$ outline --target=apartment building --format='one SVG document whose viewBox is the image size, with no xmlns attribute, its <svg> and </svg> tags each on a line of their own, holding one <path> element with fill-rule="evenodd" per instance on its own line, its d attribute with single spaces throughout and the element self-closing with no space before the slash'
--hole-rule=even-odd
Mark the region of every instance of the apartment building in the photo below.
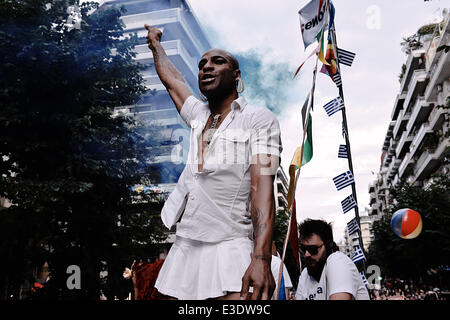
<svg viewBox="0 0 450 320">
<path fill-rule="evenodd" d="M 432 180 L 432 175 L 436 173 L 448 174 L 449 170 L 448 160 L 450 147 L 449 134 L 450 79 L 450 52 L 448 48 L 450 44 L 450 17 L 448 11 L 444 11 L 445 16 L 442 22 L 431 28 L 427 26 L 432 32 L 420 36 L 415 46 L 410 48 L 407 60 L 403 68 L 404 72 L 401 79 L 400 90 L 396 98 L 382 149 L 380 170 L 375 181 L 369 185 L 370 203 L 370 215 L 381 217 L 391 201 L 388 192 L 389 188 L 397 184 L 402 180 L 408 183 L 426 187 Z"/>
<path fill-rule="evenodd" d="M 148 91 L 135 105 L 118 107 L 115 111 L 131 115 L 152 125 L 156 126 L 158 134 L 158 153 L 153 155 L 151 163 L 162 172 L 162 185 L 157 186 L 169 191 L 173 188 L 173 183 L 177 182 L 179 175 L 186 162 L 189 149 L 189 130 L 179 115 L 173 102 L 157 75 L 152 54 L 146 42 L 147 33 L 144 24 L 161 29 L 163 34 L 161 43 L 171 61 L 181 73 L 192 92 L 197 96 L 198 90 L 197 76 L 198 70 L 198 62 L 202 54 L 212 47 L 207 38 L 189 4 L 187 0 L 106 0 L 101 7 L 120 6 L 125 6 L 126 12 L 121 18 L 125 26 L 125 35 L 137 33 L 139 44 L 135 47 L 136 61 L 146 66 L 142 74 Z"/>
</svg>

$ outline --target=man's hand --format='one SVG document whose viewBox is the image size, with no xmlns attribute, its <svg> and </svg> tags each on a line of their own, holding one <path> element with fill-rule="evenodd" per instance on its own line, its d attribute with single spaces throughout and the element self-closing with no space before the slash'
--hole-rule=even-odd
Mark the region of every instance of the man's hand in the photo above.
<svg viewBox="0 0 450 320">
<path fill-rule="evenodd" d="M 153 28 L 146 24 L 144 26 L 147 30 L 148 31 L 147 40 L 148 46 L 150 50 L 151 50 L 155 49 L 155 45 L 160 43 L 162 35 L 162 31 L 157 28 Z"/>
<path fill-rule="evenodd" d="M 276 168 L 274 165 L 274 170 L 270 170 L 272 166 L 272 162 L 280 160 L 279 158 L 263 154 L 256 154 L 252 160 L 251 171 L 251 198 L 250 209 L 254 233 L 254 248 L 252 260 L 242 280 L 241 297 L 245 299 L 252 299 L 254 300 L 271 298 L 275 287 L 274 279 L 271 270 L 273 226 L 274 224 L 274 212 L 273 185 Z M 254 291 L 250 298 L 248 291 L 251 285 Z"/>
<path fill-rule="evenodd" d="M 276 285 L 271 271 L 271 256 L 262 256 L 254 255 L 248 269 L 247 270 L 242 279 L 241 298 L 245 300 L 269 300 L 272 296 Z M 249 293 L 249 288 L 251 285 L 253 288 L 253 294 Z"/>
</svg>

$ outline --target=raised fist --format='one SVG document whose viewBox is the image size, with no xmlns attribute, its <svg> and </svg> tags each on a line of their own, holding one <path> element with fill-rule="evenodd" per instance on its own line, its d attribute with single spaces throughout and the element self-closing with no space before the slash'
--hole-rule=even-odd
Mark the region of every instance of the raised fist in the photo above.
<svg viewBox="0 0 450 320">
<path fill-rule="evenodd" d="M 146 24 L 143 26 L 148 30 L 147 41 L 149 49 L 153 49 L 157 43 L 159 43 L 161 40 L 162 34 L 161 30 L 157 28 L 153 28 Z"/>
</svg>

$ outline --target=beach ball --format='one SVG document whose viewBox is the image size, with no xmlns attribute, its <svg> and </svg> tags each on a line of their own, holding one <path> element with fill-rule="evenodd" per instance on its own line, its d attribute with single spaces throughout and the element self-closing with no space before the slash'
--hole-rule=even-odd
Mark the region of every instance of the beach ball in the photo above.
<svg viewBox="0 0 450 320">
<path fill-rule="evenodd" d="M 422 221 L 421 217 L 419 213 L 413 210 L 408 208 L 404 208 L 396 211 L 393 215 L 391 221 L 391 226 L 395 234 L 403 239 L 412 239 L 417 237 L 421 233 L 422 229 Z"/>
</svg>

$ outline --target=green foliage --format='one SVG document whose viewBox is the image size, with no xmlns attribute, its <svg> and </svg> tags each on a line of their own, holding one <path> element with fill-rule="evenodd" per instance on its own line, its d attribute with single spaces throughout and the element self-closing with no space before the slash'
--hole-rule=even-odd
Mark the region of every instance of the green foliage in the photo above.
<svg viewBox="0 0 450 320">
<path fill-rule="evenodd" d="M 434 23 L 426 25 L 418 29 L 417 34 L 417 35 L 422 36 L 430 34 L 438 35 L 438 31 L 436 34 L 435 31 L 438 24 Z"/>
<path fill-rule="evenodd" d="M 79 1 L 49 0 L 31 0 L 13 1 L 7 0 L 0 3 L 0 55 L 2 59 L 0 66 L 0 195 L 14 203 L 10 208 L 0 211 L 0 252 L 3 262 L 1 272 L 8 281 L 0 286 L 10 285 L 17 289 L 22 280 L 30 277 L 29 269 L 33 256 L 45 253 L 50 254 L 60 286 L 65 288 L 65 268 L 71 264 L 79 265 L 82 272 L 82 289 L 77 294 L 98 300 L 100 283 L 98 275 L 104 260 L 108 266 L 122 268 L 130 264 L 136 252 L 146 252 L 147 256 L 154 252 L 154 243 L 164 239 L 160 219 L 153 219 L 161 207 L 152 194 L 138 196 L 129 189 L 143 180 L 156 182 L 158 178 L 146 164 L 151 156 L 150 151 L 157 133 L 125 116 L 113 116 L 112 107 L 133 104 L 145 91 L 140 73 L 142 66 L 135 63 L 133 49 L 137 41 L 136 35 L 119 40 L 123 33 L 123 25 L 120 19 L 122 11 L 118 9 L 96 10 L 98 4 L 94 2 L 79 4 L 82 20 L 79 29 L 68 26 L 67 8 Z M 61 298 L 70 293 L 62 291 Z"/>
<path fill-rule="evenodd" d="M 449 193 L 450 181 L 448 176 L 442 175 L 434 178 L 434 182 L 427 188 L 413 186 L 403 183 L 390 189 L 391 195 L 395 199 L 395 203 L 381 219 L 373 223 L 374 239 L 369 248 L 368 260 L 369 264 L 376 264 L 380 266 L 385 277 L 398 277 L 404 279 L 417 279 L 425 274 L 429 268 L 450 264 L 450 200 Z M 410 208 L 422 214 L 423 230 L 417 238 L 407 240 L 396 237 L 391 228 L 391 218 L 394 212 L 402 208 Z"/>
<path fill-rule="evenodd" d="M 280 255 L 282 254 L 285 239 L 289 221 L 289 219 L 284 210 L 279 210 L 275 216 L 274 233 L 273 237 L 275 244 L 276 248 Z M 287 244 L 285 259 L 285 264 L 290 276 L 292 282 L 295 287 L 297 284 L 300 273 L 294 257 L 290 243 Z"/>
<path fill-rule="evenodd" d="M 403 64 L 401 68 L 401 71 L 398 77 L 399 77 L 399 82 L 401 83 L 406 72 L 406 64 Z"/>
<path fill-rule="evenodd" d="M 401 45 L 403 52 L 404 52 L 408 54 L 413 50 L 415 50 L 421 48 L 423 44 L 423 38 L 428 35 L 432 35 L 435 36 L 439 35 L 439 29 L 437 28 L 438 24 L 434 23 L 434 24 L 425 25 L 418 29 L 418 31 L 414 34 L 408 37 L 402 39 Z"/>
</svg>

